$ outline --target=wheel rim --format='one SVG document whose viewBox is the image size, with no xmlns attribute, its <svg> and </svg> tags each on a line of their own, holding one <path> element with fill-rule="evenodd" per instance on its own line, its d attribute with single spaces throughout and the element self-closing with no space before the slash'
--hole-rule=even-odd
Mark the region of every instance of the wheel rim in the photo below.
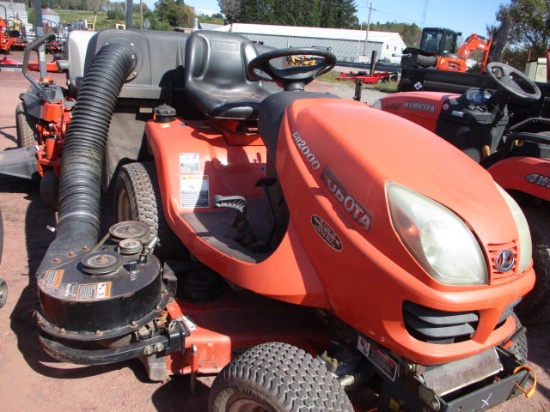
<svg viewBox="0 0 550 412">
<path fill-rule="evenodd" d="M 238 399 L 231 404 L 228 409 L 228 412 L 270 412 L 270 409 L 268 409 L 257 401 L 250 399 L 247 398 L 243 399 Z"/>
<path fill-rule="evenodd" d="M 128 192 L 125 187 L 119 191 L 117 195 L 116 210 L 116 216 L 117 222 L 120 222 L 130 220 L 134 220 Z"/>
</svg>

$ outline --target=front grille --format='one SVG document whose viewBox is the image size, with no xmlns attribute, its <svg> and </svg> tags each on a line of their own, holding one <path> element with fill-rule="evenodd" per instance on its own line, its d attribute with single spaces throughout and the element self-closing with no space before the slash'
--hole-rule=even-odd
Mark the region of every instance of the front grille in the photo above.
<svg viewBox="0 0 550 412">
<path fill-rule="evenodd" d="M 441 311 L 421 306 L 411 302 L 404 302 L 403 307 L 403 316 L 406 329 L 410 335 L 419 340 L 425 342 L 440 344 L 447 344 L 461 342 L 471 339 L 477 327 L 479 319 L 479 315 L 476 311 L 468 312 L 453 312 Z"/>
</svg>

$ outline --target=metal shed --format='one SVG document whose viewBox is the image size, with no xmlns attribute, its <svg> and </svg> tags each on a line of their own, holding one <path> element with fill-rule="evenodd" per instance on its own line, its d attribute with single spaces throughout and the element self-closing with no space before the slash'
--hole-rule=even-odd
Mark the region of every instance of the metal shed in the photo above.
<svg viewBox="0 0 550 412">
<path fill-rule="evenodd" d="M 385 60 L 399 63 L 400 58 L 391 56 L 395 53 L 400 53 L 406 46 L 399 33 L 371 31 L 367 32 L 362 30 L 334 29 L 307 27 L 264 25 L 236 23 L 221 27 L 217 30 L 226 31 L 240 34 L 249 38 L 253 41 L 259 42 L 268 46 L 277 48 L 298 47 L 308 47 L 329 48 L 336 56 L 339 62 L 369 62 L 372 51 L 376 50 L 379 60 Z"/>
</svg>

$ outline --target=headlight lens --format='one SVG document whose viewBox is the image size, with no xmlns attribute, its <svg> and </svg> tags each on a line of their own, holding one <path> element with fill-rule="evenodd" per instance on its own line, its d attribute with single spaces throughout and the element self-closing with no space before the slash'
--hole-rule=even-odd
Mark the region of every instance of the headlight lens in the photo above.
<svg viewBox="0 0 550 412">
<path fill-rule="evenodd" d="M 449 285 L 474 285 L 487 284 L 488 280 L 487 266 L 483 252 L 477 240 L 471 231 L 457 215 L 442 205 L 416 192 L 391 182 L 388 186 L 388 201 L 393 224 L 401 239 L 412 254 L 427 272 L 438 282 Z"/>
<path fill-rule="evenodd" d="M 497 185 L 498 188 L 502 194 L 512 213 L 519 235 L 520 251 L 519 255 L 518 270 L 520 274 L 529 267 L 532 257 L 532 242 L 528 223 L 523 212 L 515 200 L 503 189 Z"/>
</svg>

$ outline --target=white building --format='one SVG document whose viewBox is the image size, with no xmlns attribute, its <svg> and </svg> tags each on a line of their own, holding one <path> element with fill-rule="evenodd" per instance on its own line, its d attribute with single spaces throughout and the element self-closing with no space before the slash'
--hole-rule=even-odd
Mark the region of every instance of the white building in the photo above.
<svg viewBox="0 0 550 412">
<path fill-rule="evenodd" d="M 222 31 L 227 31 L 243 35 L 254 41 L 274 48 L 305 47 L 328 48 L 336 55 L 338 61 L 348 62 L 369 61 L 372 51 L 377 51 L 377 60 L 386 60 L 399 63 L 401 57 L 393 57 L 394 52 L 400 54 L 406 46 L 401 37 L 398 33 L 356 30 L 307 27 L 264 25 L 235 23 L 216 29 Z"/>
</svg>

